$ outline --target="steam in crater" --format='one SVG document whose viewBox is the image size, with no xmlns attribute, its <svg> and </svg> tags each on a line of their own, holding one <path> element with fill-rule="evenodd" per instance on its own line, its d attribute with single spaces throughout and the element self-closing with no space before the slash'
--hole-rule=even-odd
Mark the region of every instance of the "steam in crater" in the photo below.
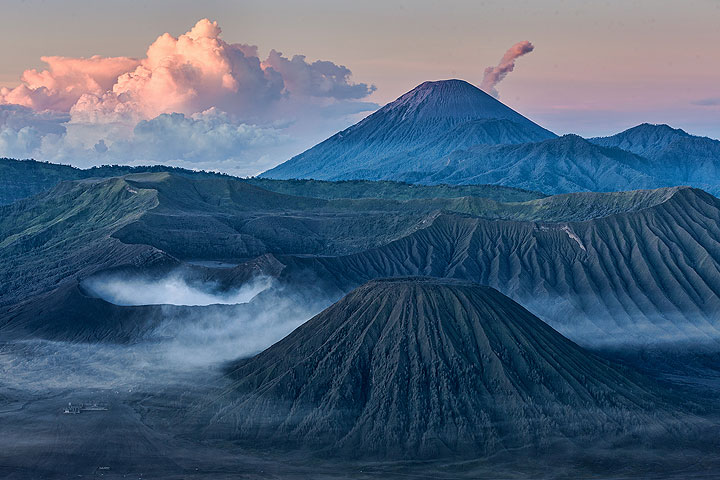
<svg viewBox="0 0 720 480">
<path fill-rule="evenodd" d="M 258 294 L 271 286 L 272 280 L 268 277 L 260 277 L 235 289 L 227 291 L 221 291 L 215 283 L 203 284 L 190 283 L 181 275 L 176 273 L 157 279 L 153 279 L 145 277 L 133 277 L 125 275 L 92 277 L 84 282 L 84 286 L 91 294 L 116 305 L 123 306 L 153 305 L 204 306 L 219 304 L 229 305 L 247 303 Z"/>
</svg>

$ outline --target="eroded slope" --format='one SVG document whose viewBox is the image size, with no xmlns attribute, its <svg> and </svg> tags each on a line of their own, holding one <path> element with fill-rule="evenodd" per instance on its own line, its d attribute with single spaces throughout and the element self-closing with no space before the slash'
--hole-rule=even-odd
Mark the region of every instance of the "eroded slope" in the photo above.
<svg viewBox="0 0 720 480">
<path fill-rule="evenodd" d="M 213 418 L 209 435 L 226 435 L 252 442 L 328 447 L 358 455 L 417 456 L 470 452 L 475 455 L 527 444 L 540 444 L 565 435 L 576 437 L 623 434 L 655 424 L 645 410 L 655 406 L 655 413 L 662 411 L 650 384 L 631 372 L 623 371 L 570 342 L 513 301 L 493 289 L 469 283 L 427 278 L 376 280 L 358 288 L 262 353 L 237 365 L 230 373 L 236 382 L 222 399 L 220 412 Z M 227 398 L 237 398 L 228 407 Z"/>
</svg>

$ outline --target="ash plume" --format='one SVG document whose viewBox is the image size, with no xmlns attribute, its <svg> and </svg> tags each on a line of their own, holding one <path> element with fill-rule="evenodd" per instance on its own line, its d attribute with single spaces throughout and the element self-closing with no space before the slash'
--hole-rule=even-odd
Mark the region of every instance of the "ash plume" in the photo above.
<svg viewBox="0 0 720 480">
<path fill-rule="evenodd" d="M 503 80 L 509 72 L 513 71 L 515 66 L 515 62 L 517 58 L 533 51 L 534 47 L 530 41 L 523 41 L 517 43 L 507 50 L 500 61 L 496 66 L 487 67 L 484 72 L 483 80 L 480 87 L 482 90 L 498 99 L 499 94 L 496 88 L 497 84 Z"/>
</svg>

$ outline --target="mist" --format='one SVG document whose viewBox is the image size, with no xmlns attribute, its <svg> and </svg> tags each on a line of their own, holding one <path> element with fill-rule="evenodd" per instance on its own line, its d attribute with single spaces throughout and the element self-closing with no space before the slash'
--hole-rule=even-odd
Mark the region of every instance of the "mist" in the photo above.
<svg viewBox="0 0 720 480">
<path fill-rule="evenodd" d="M 149 305 L 163 305 L 204 306 L 218 304 L 237 304 L 246 303 L 271 285 L 271 279 L 267 277 L 259 277 L 248 283 L 228 291 L 221 291 L 216 283 L 210 282 L 199 285 L 195 283 L 190 283 L 179 271 L 157 279 L 140 276 L 114 275 L 92 277 L 84 282 L 85 288 L 94 295 L 118 306 Z"/>
<path fill-rule="evenodd" d="M 205 368 L 232 360 L 251 356 L 260 352 L 283 338 L 333 302 L 328 298 L 303 295 L 276 287 L 264 291 L 246 304 L 227 306 L 214 306 L 203 308 L 195 308 L 187 311 L 170 313 L 168 308 L 162 324 L 152 332 L 151 339 L 164 339 L 161 344 L 165 360 L 171 365 L 184 368 L 200 367 Z"/>
<path fill-rule="evenodd" d="M 260 276 L 242 284 L 223 289 L 216 280 L 199 281 L 189 271 L 177 270 L 158 278 L 145 275 L 111 274 L 92 277 L 83 283 L 86 290 L 93 295 L 118 306 L 161 305 L 161 322 L 142 338 L 142 342 L 153 342 L 154 353 L 163 354 L 163 365 L 180 368 L 207 367 L 258 353 L 281 339 L 331 303 L 330 299 L 278 286 L 271 277 Z"/>
<path fill-rule="evenodd" d="M 170 386 L 203 383 L 222 384 L 224 368 L 228 362 L 257 354 L 283 338 L 332 303 L 334 299 L 280 286 L 269 277 L 258 277 L 228 289 L 221 289 L 218 281 L 210 280 L 202 282 L 185 271 L 178 270 L 158 278 L 124 274 L 103 275 L 87 279 L 82 285 L 88 293 L 118 306 L 131 308 L 142 305 L 158 305 L 159 320 L 127 344 L 107 342 L 55 341 L 39 339 L 0 343 L 0 374 L 3 379 L 2 390 L 50 393 L 75 389 L 121 390 L 126 392 L 140 389 L 153 390 Z"/>
<path fill-rule="evenodd" d="M 514 299 L 567 338 L 586 348 L 593 349 L 622 348 L 644 348 L 670 350 L 681 350 L 691 346 L 696 350 L 720 351 L 720 321 L 697 315 L 688 315 L 674 312 L 660 313 L 638 313 L 632 316 L 631 320 L 619 320 L 620 316 L 614 316 L 598 303 L 597 297 L 593 295 L 561 296 L 546 296 L 522 297 Z"/>
</svg>

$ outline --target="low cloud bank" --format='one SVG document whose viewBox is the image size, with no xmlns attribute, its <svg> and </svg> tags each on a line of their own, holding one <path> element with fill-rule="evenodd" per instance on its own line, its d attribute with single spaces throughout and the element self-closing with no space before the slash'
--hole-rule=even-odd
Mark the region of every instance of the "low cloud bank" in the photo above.
<svg viewBox="0 0 720 480">
<path fill-rule="evenodd" d="M 165 360 L 169 365 L 185 368 L 207 367 L 236 359 L 249 357 L 262 351 L 282 339 L 308 320 L 328 306 L 332 302 L 323 298 L 311 298 L 284 291 L 267 290 L 259 295 L 249 303 L 207 311 L 199 310 L 181 319 L 166 314 L 165 321 L 153 332 L 152 337 L 163 338 L 162 349 Z"/>
</svg>

